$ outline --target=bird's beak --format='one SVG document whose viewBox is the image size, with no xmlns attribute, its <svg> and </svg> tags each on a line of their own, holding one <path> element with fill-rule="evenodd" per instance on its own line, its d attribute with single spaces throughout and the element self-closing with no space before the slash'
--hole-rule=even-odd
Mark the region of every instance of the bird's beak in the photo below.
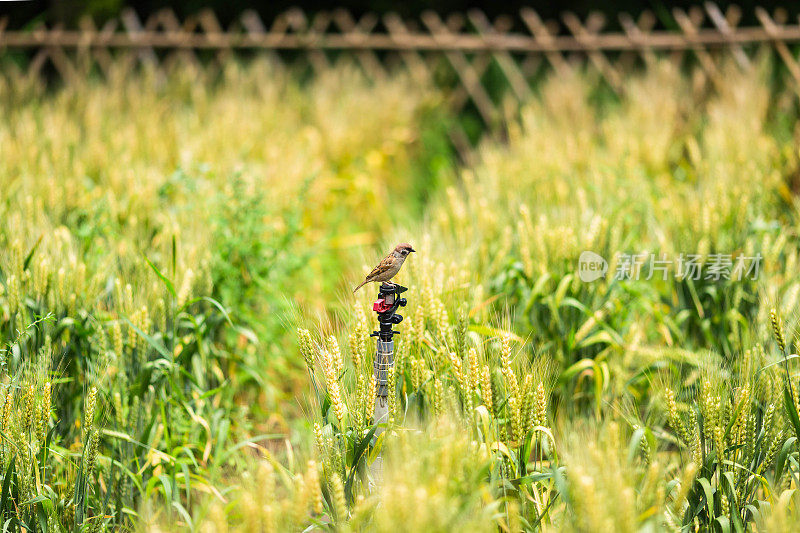
<svg viewBox="0 0 800 533">
<path fill-rule="evenodd" d="M 416 252 L 417 251 L 412 248 L 410 251 L 412 252 Z"/>
</svg>

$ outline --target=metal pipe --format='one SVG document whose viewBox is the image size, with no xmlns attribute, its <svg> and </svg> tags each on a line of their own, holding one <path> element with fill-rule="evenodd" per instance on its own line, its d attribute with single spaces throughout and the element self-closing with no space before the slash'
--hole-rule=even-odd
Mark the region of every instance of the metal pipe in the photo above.
<svg viewBox="0 0 800 533">
<path fill-rule="evenodd" d="M 378 314 L 379 330 L 372 333 L 377 339 L 373 367 L 376 386 L 376 395 L 374 401 L 373 423 L 377 425 L 386 424 L 389 419 L 389 400 L 388 396 L 389 386 L 388 379 L 390 370 L 394 363 L 394 350 L 393 335 L 399 333 L 391 328 L 402 321 L 403 317 L 396 312 L 398 308 L 406 305 L 406 299 L 399 296 L 408 289 L 396 284 L 384 282 L 380 287 L 377 299 L 373 305 L 373 310 Z M 381 483 L 383 470 L 382 456 L 379 454 L 370 466 L 371 480 L 371 488 Z M 384 428 L 378 427 L 374 434 L 376 438 L 384 432 Z"/>
<path fill-rule="evenodd" d="M 389 414 L 388 391 L 388 375 L 389 369 L 393 366 L 394 350 L 394 344 L 392 340 L 385 341 L 378 338 L 376 345 L 376 351 L 373 364 L 376 383 L 376 396 L 374 402 L 373 424 L 384 424 L 388 422 Z M 382 456 L 378 455 L 370 467 L 372 476 L 372 480 L 374 484 L 380 484 L 382 480 Z M 378 427 L 375 432 L 376 438 L 385 431 L 383 427 Z"/>
</svg>

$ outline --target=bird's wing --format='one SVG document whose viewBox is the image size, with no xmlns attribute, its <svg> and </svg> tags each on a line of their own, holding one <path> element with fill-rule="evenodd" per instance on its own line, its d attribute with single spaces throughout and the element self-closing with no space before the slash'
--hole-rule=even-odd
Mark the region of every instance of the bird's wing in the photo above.
<svg viewBox="0 0 800 533">
<path fill-rule="evenodd" d="M 391 255 L 389 255 L 382 260 L 366 277 L 367 280 L 370 280 L 391 269 L 395 265 L 396 258 Z"/>
</svg>

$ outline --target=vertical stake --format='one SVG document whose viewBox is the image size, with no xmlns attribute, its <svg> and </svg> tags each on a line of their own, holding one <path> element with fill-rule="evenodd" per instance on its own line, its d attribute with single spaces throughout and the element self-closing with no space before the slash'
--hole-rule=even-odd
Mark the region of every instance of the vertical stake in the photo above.
<svg viewBox="0 0 800 533">
<path fill-rule="evenodd" d="M 388 379 L 389 369 L 394 365 L 394 347 L 393 336 L 399 332 L 392 330 L 393 326 L 402 322 L 403 316 L 395 312 L 400 307 L 404 307 L 407 303 L 406 299 L 399 296 L 408 289 L 395 283 L 383 282 L 380 287 L 377 300 L 373 303 L 373 310 L 378 314 L 379 331 L 374 331 L 371 336 L 377 337 L 376 348 L 373 365 L 376 387 L 376 395 L 374 401 L 373 424 L 387 424 L 389 417 Z M 371 489 L 381 484 L 383 471 L 382 457 L 380 453 L 370 467 L 371 481 Z M 378 427 L 374 434 L 376 438 L 383 433 L 384 428 Z"/>
</svg>

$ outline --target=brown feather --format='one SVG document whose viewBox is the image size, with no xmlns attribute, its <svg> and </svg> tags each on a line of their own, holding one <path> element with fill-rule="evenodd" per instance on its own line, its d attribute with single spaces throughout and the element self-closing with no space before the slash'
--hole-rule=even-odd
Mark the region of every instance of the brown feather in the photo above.
<svg viewBox="0 0 800 533">
<path fill-rule="evenodd" d="M 389 255 L 382 260 L 367 276 L 365 280 L 370 281 L 380 275 L 391 269 L 394 265 L 397 259 L 391 255 Z"/>
<path fill-rule="evenodd" d="M 394 251 L 381 260 L 379 264 L 366 276 L 365 280 L 354 289 L 354 293 L 365 284 L 374 281 L 388 281 L 398 273 L 406 257 L 410 251 L 414 251 L 410 245 L 405 243 L 397 246 Z"/>
</svg>

